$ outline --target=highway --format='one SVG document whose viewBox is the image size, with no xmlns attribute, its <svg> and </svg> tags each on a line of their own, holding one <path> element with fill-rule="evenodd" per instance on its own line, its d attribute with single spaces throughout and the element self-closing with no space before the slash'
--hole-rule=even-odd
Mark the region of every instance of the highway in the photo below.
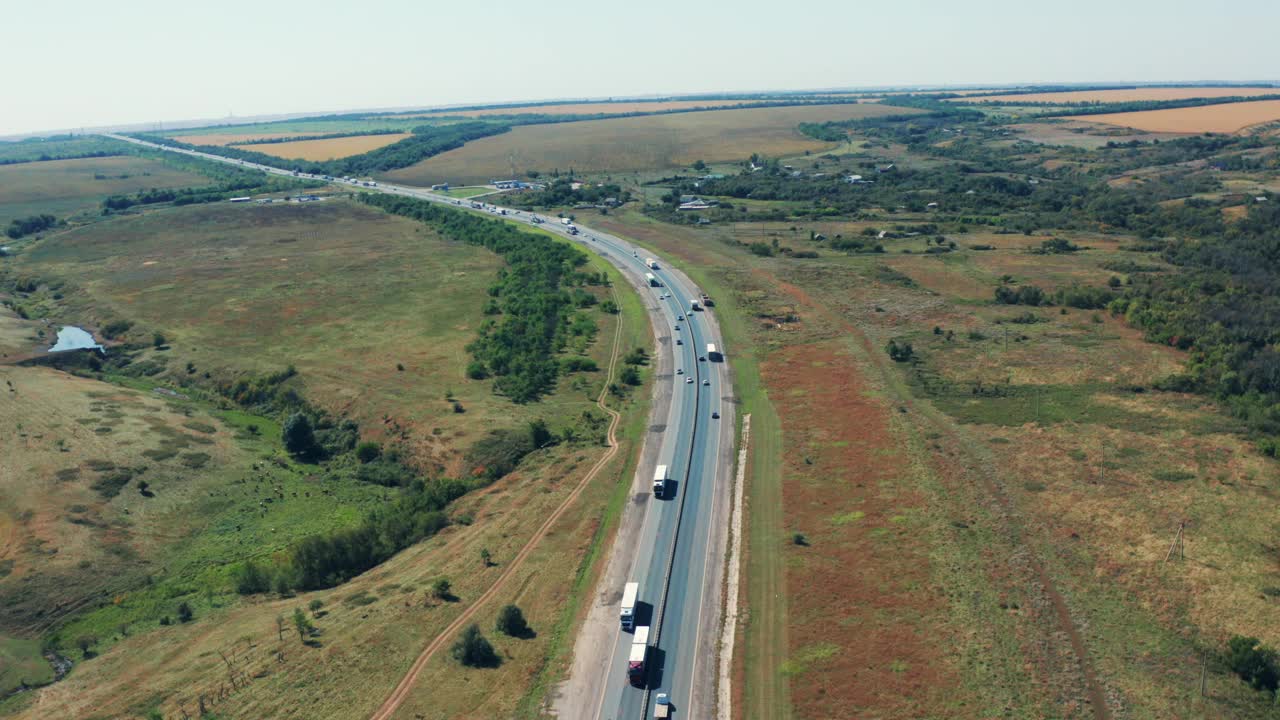
<svg viewBox="0 0 1280 720">
<path fill-rule="evenodd" d="M 555 218 L 535 224 L 534 214 L 460 200 L 413 187 L 378 183 L 372 187 L 333 179 L 334 184 L 366 191 L 396 194 L 444 204 L 534 226 L 583 245 L 618 267 L 644 298 L 663 358 L 656 358 L 655 369 L 669 368 L 657 374 L 658 392 L 671 392 L 671 403 L 654 463 L 640 463 L 627 513 L 642 513 L 638 543 L 614 546 L 613 553 L 633 553 L 628 579 L 640 583 L 637 625 L 651 625 L 646 688 L 634 688 L 627 681 L 627 664 L 632 634 L 620 629 L 617 606 L 623 587 L 613 593 L 612 630 L 617 635 L 609 655 L 598 659 L 601 691 L 596 698 L 575 700 L 570 717 L 592 720 L 636 720 L 653 715 L 652 700 L 659 692 L 669 695 L 673 718 L 714 718 L 714 700 L 722 576 L 735 414 L 727 365 L 706 356 L 709 342 L 723 352 L 724 345 L 710 311 L 691 311 L 691 304 L 701 293 L 683 274 L 668 267 L 659 256 L 618 237 L 580 225 L 576 236 Z M 290 171 L 204 153 L 162 146 L 121 135 L 108 135 L 127 142 L 290 177 Z M 651 481 L 656 463 L 668 465 L 671 489 L 662 500 L 651 496 Z M 652 273 L 661 285 L 654 288 L 645 281 L 645 273 Z M 657 259 L 657 269 L 644 265 L 647 258 Z"/>
</svg>

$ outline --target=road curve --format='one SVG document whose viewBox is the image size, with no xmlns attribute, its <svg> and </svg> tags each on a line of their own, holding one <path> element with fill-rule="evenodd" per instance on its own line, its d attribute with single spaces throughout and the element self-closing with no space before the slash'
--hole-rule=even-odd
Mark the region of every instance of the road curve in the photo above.
<svg viewBox="0 0 1280 720">
<path fill-rule="evenodd" d="M 592 664 L 603 677 L 601 694 L 569 710 L 571 717 L 592 720 L 638 720 L 648 715 L 652 693 L 667 693 L 675 718 L 714 718 L 717 638 L 721 612 L 720 592 L 726 536 L 735 408 L 727 365 L 707 355 L 706 344 L 725 350 L 713 312 L 691 310 L 701 291 L 682 273 L 668 267 L 660 256 L 619 237 L 579 225 L 575 236 L 560 222 L 535 222 L 535 214 L 435 194 L 415 187 L 378 183 L 373 186 L 333 180 L 336 185 L 411 197 L 493 215 L 536 227 L 585 246 L 614 264 L 641 293 L 650 293 L 650 316 L 658 343 L 680 374 L 658 375 L 656 383 L 667 383 L 672 399 L 655 464 L 640 463 L 632 486 L 638 502 L 628 503 L 626 512 L 642 513 L 639 543 L 614 547 L 614 553 L 631 553 L 629 579 L 640 583 L 641 619 L 651 622 L 648 686 L 640 689 L 629 686 L 626 669 L 632 634 L 620 630 L 616 608 L 621 591 L 596 593 L 613 599 L 612 631 L 619 635 L 610 652 Z M 118 140 L 284 176 L 294 176 L 291 171 L 199 152 L 164 146 L 121 135 L 107 135 Z M 668 465 L 674 491 L 661 500 L 648 497 L 654 464 Z M 383 707 L 377 717 L 389 717 L 394 708 Z M 409 687 L 397 687 L 393 697 L 406 695 Z M 653 274 L 657 287 L 646 281 L 646 274 Z M 655 259 L 656 268 L 645 265 L 648 258 Z"/>
</svg>

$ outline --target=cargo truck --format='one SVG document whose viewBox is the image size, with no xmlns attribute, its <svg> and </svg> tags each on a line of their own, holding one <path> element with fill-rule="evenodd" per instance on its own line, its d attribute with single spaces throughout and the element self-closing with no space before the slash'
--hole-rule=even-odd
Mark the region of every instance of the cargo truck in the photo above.
<svg viewBox="0 0 1280 720">
<path fill-rule="evenodd" d="M 710 307 L 714 306 L 714 302 L 712 300 L 706 293 L 701 294 L 701 300 L 704 307 Z"/>
<path fill-rule="evenodd" d="M 649 286 L 654 287 L 660 287 L 661 284 L 654 274 L 650 273 L 646 273 L 645 277 L 647 282 Z"/>
<path fill-rule="evenodd" d="M 638 583 L 634 582 L 628 582 L 624 587 L 624 592 L 621 605 L 620 613 L 621 625 L 624 630 L 633 630 L 635 619 L 635 608 L 637 600 L 638 590 Z"/>
<path fill-rule="evenodd" d="M 647 654 L 648 645 L 642 644 L 632 644 L 628 662 L 628 678 L 631 685 L 637 687 L 643 687 L 644 683 L 644 665 Z"/>
<path fill-rule="evenodd" d="M 665 719 L 670 717 L 670 705 L 668 693 L 659 693 L 655 696 L 654 707 L 654 719 Z"/>
<path fill-rule="evenodd" d="M 650 268 L 656 270 L 660 268 L 656 260 L 652 258 L 646 258 L 644 262 L 646 266 Z"/>
<path fill-rule="evenodd" d="M 645 666 L 647 658 L 649 626 L 639 626 L 635 631 L 628 661 L 628 680 L 634 686 L 643 688 L 645 680 Z"/>
<path fill-rule="evenodd" d="M 706 356 L 708 361 L 713 362 L 718 362 L 722 360 L 722 356 L 718 351 L 715 345 L 709 343 L 706 347 Z"/>
<path fill-rule="evenodd" d="M 658 465 L 655 470 L 653 481 L 653 490 L 655 497 L 663 497 L 666 493 L 668 481 L 668 466 L 664 465 Z"/>
<path fill-rule="evenodd" d="M 692 300 L 690 303 L 690 312 L 697 312 L 701 310 L 698 300 Z"/>
</svg>

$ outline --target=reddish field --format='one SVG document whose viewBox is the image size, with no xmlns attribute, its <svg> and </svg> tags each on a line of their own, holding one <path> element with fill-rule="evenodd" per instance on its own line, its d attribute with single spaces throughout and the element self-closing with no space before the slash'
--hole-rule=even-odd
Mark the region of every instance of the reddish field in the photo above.
<svg viewBox="0 0 1280 720">
<path fill-rule="evenodd" d="M 804 532 L 809 546 L 786 545 L 790 653 L 782 668 L 790 680 L 796 718 L 853 717 L 872 710 L 880 717 L 923 717 L 955 701 L 958 681 L 936 640 L 948 608 L 940 595 L 923 591 L 931 582 L 929 546 L 914 526 L 925 509 L 924 498 L 912 480 L 902 441 L 892 429 L 889 409 L 881 397 L 871 394 L 851 355 L 837 341 L 780 349 L 762 365 L 762 377 L 771 390 L 783 425 L 784 467 L 784 515 L 787 532 Z"/>
</svg>

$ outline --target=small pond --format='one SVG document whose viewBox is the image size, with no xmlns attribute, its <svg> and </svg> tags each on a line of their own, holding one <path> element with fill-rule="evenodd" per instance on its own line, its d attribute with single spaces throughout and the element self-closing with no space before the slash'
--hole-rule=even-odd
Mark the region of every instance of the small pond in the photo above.
<svg viewBox="0 0 1280 720">
<path fill-rule="evenodd" d="M 101 345 L 96 342 L 90 333 L 78 327 L 72 326 L 65 326 L 58 331 L 56 344 L 50 348 L 48 352 L 56 352 L 81 349 L 102 349 Z"/>
</svg>

